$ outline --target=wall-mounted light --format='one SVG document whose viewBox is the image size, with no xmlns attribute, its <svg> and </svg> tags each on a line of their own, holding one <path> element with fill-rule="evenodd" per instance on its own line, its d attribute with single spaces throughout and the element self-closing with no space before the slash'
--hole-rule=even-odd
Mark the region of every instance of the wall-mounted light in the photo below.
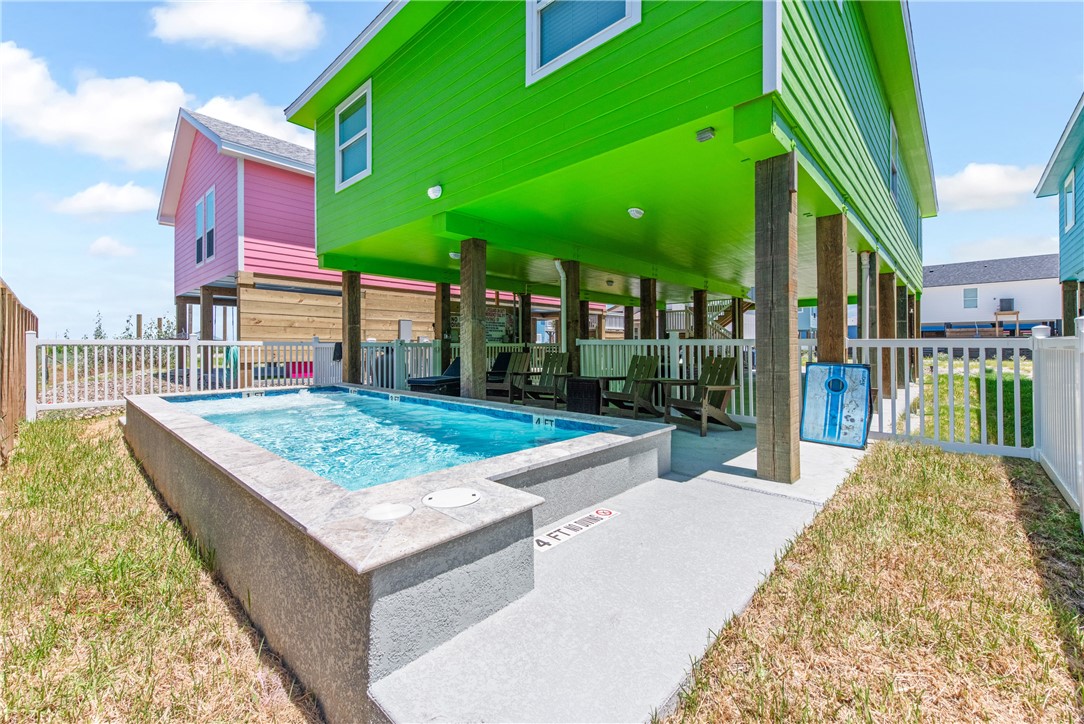
<svg viewBox="0 0 1084 724">
<path fill-rule="evenodd" d="M 449 257 L 454 260 L 458 260 L 462 257 L 461 256 L 460 252 L 459 252 L 451 251 L 453 252 L 449 252 Z"/>
<path fill-rule="evenodd" d="M 429 188 L 427 191 L 428 197 L 433 200 L 440 198 L 442 194 L 442 186 L 438 184 Z"/>
<path fill-rule="evenodd" d="M 636 207 L 632 207 L 627 210 L 630 217 L 637 220 L 643 217 L 645 212 L 642 208 Z"/>
<path fill-rule="evenodd" d="M 609 287 L 611 287 L 614 285 L 614 281 L 611 279 L 607 279 L 606 281 L 606 285 Z"/>
<path fill-rule="evenodd" d="M 702 143 L 714 139 L 715 135 L 715 129 L 712 127 L 707 127 L 696 132 L 696 140 Z"/>
</svg>

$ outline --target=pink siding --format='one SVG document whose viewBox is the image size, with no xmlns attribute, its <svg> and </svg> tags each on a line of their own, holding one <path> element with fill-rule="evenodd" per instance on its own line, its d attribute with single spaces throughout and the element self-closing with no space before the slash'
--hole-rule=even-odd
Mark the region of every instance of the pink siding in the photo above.
<svg viewBox="0 0 1084 724">
<path fill-rule="evenodd" d="M 238 268 L 237 247 L 237 162 L 235 158 L 218 155 L 215 144 L 197 132 L 184 178 L 175 221 L 175 294 L 179 295 L 197 290 L 201 286 L 235 274 Z M 195 259 L 195 204 L 213 185 L 215 189 L 215 257 L 197 267 Z"/>
</svg>

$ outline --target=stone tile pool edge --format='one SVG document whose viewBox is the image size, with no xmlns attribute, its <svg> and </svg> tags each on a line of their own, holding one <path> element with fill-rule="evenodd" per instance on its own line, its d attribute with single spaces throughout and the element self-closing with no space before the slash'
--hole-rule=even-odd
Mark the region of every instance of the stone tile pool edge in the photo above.
<svg viewBox="0 0 1084 724">
<path fill-rule="evenodd" d="M 125 434 L 131 448 L 166 501 L 203 548 L 213 550 L 216 568 L 272 646 L 319 699 L 330 719 L 380 718 L 358 691 L 507 605 L 533 588 L 533 529 L 669 471 L 671 427 L 649 422 L 606 418 L 612 429 L 356 491 L 347 490 L 167 401 L 170 396 L 128 397 Z M 453 486 L 477 488 L 483 498 L 467 507 L 436 510 L 420 502 L 430 492 Z M 375 504 L 406 501 L 416 511 L 392 523 L 371 521 L 362 514 Z M 474 400 L 454 403 L 530 415 L 533 409 Z M 600 418 L 546 409 L 542 415 L 598 426 Z M 447 399 L 425 394 L 357 388 L 365 394 L 387 393 L 442 402 Z"/>
</svg>

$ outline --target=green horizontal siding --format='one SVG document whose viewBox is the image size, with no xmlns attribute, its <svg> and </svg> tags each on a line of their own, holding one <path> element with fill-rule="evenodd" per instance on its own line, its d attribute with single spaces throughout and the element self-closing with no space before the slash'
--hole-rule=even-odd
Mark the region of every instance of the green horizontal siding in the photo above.
<svg viewBox="0 0 1084 724">
<path fill-rule="evenodd" d="M 894 201 L 889 190 L 890 156 L 889 106 L 859 7 L 853 2 L 804 1 L 783 3 L 783 68 L 780 94 L 784 111 L 793 118 L 794 129 L 846 198 L 850 212 L 858 215 L 893 258 L 898 271 L 913 285 L 921 285 L 921 224 L 907 168 L 900 164 L 899 204 Z"/>
<path fill-rule="evenodd" d="M 762 91 L 761 55 L 762 9 L 759 2 L 675 2 L 644 0 L 641 23 L 528 87 L 525 83 L 525 11 L 523 2 L 462 2 L 451 5 L 374 72 L 372 79 L 373 175 L 336 194 L 333 174 L 324 170 L 334 168 L 334 111 L 321 115 L 316 125 L 318 247 L 321 254 L 388 230 L 462 206 L 490 194 L 759 96 Z M 441 183 L 446 193 L 437 203 L 426 198 L 426 188 Z M 356 87 L 368 78 L 355 78 Z"/>
</svg>

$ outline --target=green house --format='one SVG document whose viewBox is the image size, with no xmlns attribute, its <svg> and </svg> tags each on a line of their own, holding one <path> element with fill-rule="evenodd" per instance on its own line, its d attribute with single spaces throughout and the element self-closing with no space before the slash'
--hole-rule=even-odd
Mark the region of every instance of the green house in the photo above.
<svg viewBox="0 0 1084 724">
<path fill-rule="evenodd" d="M 565 339 L 576 339 L 580 300 L 640 307 L 640 337 L 659 334 L 652 309 L 692 300 L 696 318 L 711 298 L 745 299 L 756 303 L 757 375 L 758 408 L 776 411 L 757 428 L 760 474 L 776 479 L 797 478 L 797 305 L 819 305 L 821 358 L 843 357 L 847 299 L 858 299 L 865 333 L 908 334 L 904 320 L 922 279 L 921 220 L 936 213 L 935 190 L 906 2 L 792 1 L 539 0 L 492 2 L 394 0 L 286 111 L 291 121 L 316 131 L 317 252 L 324 267 L 461 285 L 462 386 L 466 395 L 484 394 L 484 362 L 474 318 L 483 312 L 485 289 L 563 297 Z"/>
<path fill-rule="evenodd" d="M 1059 257 L 1063 304 L 1062 333 L 1071 337 L 1075 332 L 1075 320 L 1081 313 L 1082 304 L 1080 288 L 1084 278 L 1084 203 L 1077 191 L 1077 178 L 1084 178 L 1084 95 L 1082 95 L 1072 113 L 1039 182 L 1035 192 L 1038 197 L 1058 197 Z"/>
</svg>

